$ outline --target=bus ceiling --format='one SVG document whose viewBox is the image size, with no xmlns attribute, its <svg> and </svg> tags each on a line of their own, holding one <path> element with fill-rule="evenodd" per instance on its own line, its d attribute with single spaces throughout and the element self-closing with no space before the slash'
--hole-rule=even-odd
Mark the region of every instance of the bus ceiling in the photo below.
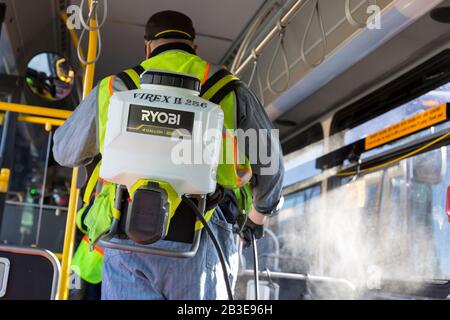
<svg viewBox="0 0 450 320">
<path fill-rule="evenodd" d="M 237 0 L 221 1 L 198 0 L 194 6 L 183 0 L 154 1 L 140 0 L 134 0 L 132 6 L 124 6 L 122 1 L 108 0 L 106 24 L 101 28 L 102 47 L 101 58 L 96 66 L 95 81 L 112 73 L 128 68 L 133 62 L 137 64 L 144 59 L 144 46 L 143 39 L 145 23 L 152 14 L 161 10 L 176 10 L 187 13 L 192 19 L 197 29 L 196 41 L 199 47 L 198 52 L 207 60 L 219 64 L 242 36 L 254 16 L 271 1 L 265 0 L 251 0 L 241 1 Z M 81 0 L 61 0 L 57 1 L 39 0 L 33 0 L 33 10 L 29 10 L 30 1 L 24 0 L 1 0 L 7 5 L 7 14 L 5 28 L 10 38 L 10 44 L 14 50 L 18 65 L 20 70 L 24 70 L 27 62 L 36 54 L 42 51 L 59 53 L 70 58 L 73 65 L 77 65 L 77 55 L 70 38 L 69 32 L 61 18 L 60 13 L 64 12 L 70 16 L 72 12 L 66 13 L 71 4 L 80 5 Z M 286 0 L 277 1 L 277 7 L 281 5 Z M 88 15 L 86 7 L 83 14 Z M 79 37 L 81 30 L 76 30 Z M 104 1 L 99 1 L 100 7 Z M 233 16 L 232 23 L 229 18 Z"/>
<path fill-rule="evenodd" d="M 430 13 L 434 8 L 450 6 L 450 1 L 430 1 L 428 7 L 418 7 L 414 9 L 416 13 L 409 16 L 398 13 L 398 7 L 387 6 L 381 13 L 381 29 L 376 31 L 365 28 L 355 32 L 344 42 L 332 52 L 328 54 L 324 62 L 314 69 L 303 72 L 303 77 L 287 91 L 268 105 L 268 110 L 271 117 L 280 127 L 280 135 L 284 141 L 304 130 L 312 124 L 330 117 L 337 111 L 345 108 L 361 99 L 384 85 L 393 81 L 405 73 L 428 60 L 439 53 L 450 47 L 450 24 L 437 21 L 432 18 Z M 287 118 L 292 122 L 287 125 L 282 125 Z M 420 1 L 407 1 L 412 4 Z M 398 4 L 403 1 L 393 1 Z"/>
<path fill-rule="evenodd" d="M 101 57 L 96 66 L 95 81 L 130 66 L 130 61 L 137 63 L 143 59 L 144 49 L 142 35 L 145 23 L 151 13 L 164 9 L 172 9 L 186 12 L 193 20 L 198 32 L 197 42 L 200 55 L 214 63 L 225 64 L 253 89 L 264 103 L 268 113 L 279 129 L 282 141 L 286 141 L 320 120 L 353 103 L 432 57 L 450 46 L 450 26 L 445 19 L 439 18 L 443 14 L 432 14 L 435 8 L 450 6 L 450 0 L 377 0 L 376 4 L 379 11 L 369 8 L 371 1 L 325 1 L 297 0 L 197 1 L 195 8 L 183 0 L 172 0 L 161 2 L 141 0 L 133 1 L 133 6 L 122 6 L 119 0 L 109 0 L 106 23 L 101 29 L 102 47 Z M 33 0 L 33 10 L 26 10 L 29 0 L 2 0 L 7 8 L 2 39 L 6 37 L 16 65 L 9 68 L 21 74 L 25 72 L 27 62 L 36 54 L 42 52 L 56 52 L 68 58 L 75 70 L 81 70 L 70 34 L 60 14 L 72 4 L 79 5 L 80 1 L 62 1 Z M 76 105 L 76 99 L 66 103 Z M 373 24 L 370 30 L 366 21 Z M 80 98 L 81 88 L 76 89 Z"/>
</svg>

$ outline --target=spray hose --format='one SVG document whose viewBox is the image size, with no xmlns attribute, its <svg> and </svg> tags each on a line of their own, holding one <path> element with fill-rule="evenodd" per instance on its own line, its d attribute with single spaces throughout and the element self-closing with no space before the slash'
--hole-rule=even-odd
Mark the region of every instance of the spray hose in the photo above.
<svg viewBox="0 0 450 320">
<path fill-rule="evenodd" d="M 222 268 L 224 278 L 226 286 L 228 297 L 229 300 L 233 300 L 233 295 L 229 278 L 225 261 L 224 254 L 217 239 L 208 224 L 203 215 L 193 201 L 187 197 L 183 195 L 182 199 L 195 213 L 199 221 L 200 220 L 212 241 L 215 248 L 217 252 Z"/>
</svg>

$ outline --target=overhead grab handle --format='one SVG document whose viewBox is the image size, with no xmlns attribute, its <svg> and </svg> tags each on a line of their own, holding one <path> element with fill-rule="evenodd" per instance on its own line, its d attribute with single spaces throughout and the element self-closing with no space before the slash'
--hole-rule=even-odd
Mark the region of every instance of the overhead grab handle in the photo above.
<svg viewBox="0 0 450 320">
<path fill-rule="evenodd" d="M 269 66 L 266 78 L 266 83 L 269 90 L 272 94 L 277 95 L 282 93 L 288 89 L 290 80 L 290 71 L 285 44 L 284 45 L 285 27 L 281 23 L 280 19 L 277 23 L 277 25 L 279 32 L 279 41 L 274 54 L 270 63 Z M 285 69 L 286 79 L 284 87 L 280 90 L 278 90 L 273 86 L 270 78 L 274 64 L 280 50 L 281 50 L 282 57 Z"/>
<path fill-rule="evenodd" d="M 253 63 L 253 67 L 251 72 L 250 77 L 247 83 L 247 84 L 249 88 L 252 84 L 255 77 L 255 75 L 257 79 L 257 83 L 260 97 L 259 97 L 262 104 L 264 105 L 264 92 L 262 83 L 258 67 L 258 57 L 254 49 L 253 48 L 251 55 L 252 55 Z"/>
<path fill-rule="evenodd" d="M 320 13 L 319 0 L 312 0 L 316 2 L 315 3 L 302 40 L 301 49 L 301 56 L 303 60 L 310 68 L 314 68 L 320 65 L 325 60 L 327 48 L 327 40 L 322 17 Z M 307 37 L 311 28 L 314 17 L 317 14 L 318 23 L 321 30 L 321 38 L 323 45 L 322 44 L 323 49 L 321 58 L 316 62 L 312 62 L 308 59 L 307 55 L 308 53 L 306 49 L 306 43 Z M 311 50 L 307 50 L 310 51 L 313 49 L 309 49 Z"/>
<path fill-rule="evenodd" d="M 84 19 L 83 15 L 82 10 L 79 11 L 79 15 L 80 21 L 83 27 L 78 43 L 77 48 L 77 53 L 79 61 L 84 65 L 88 65 L 96 63 L 99 59 L 101 54 L 102 48 L 101 36 L 100 29 L 104 24 L 106 20 L 107 12 L 107 0 L 103 0 L 104 6 L 103 15 L 101 23 L 97 23 L 99 0 L 90 0 L 90 7 L 87 22 Z M 89 61 L 84 59 L 81 48 L 81 43 L 86 31 L 92 32 L 96 32 L 97 44 L 97 52 L 96 56 L 93 60 Z M 83 8 L 85 0 L 82 0 L 81 4 L 81 8 Z"/>
<path fill-rule="evenodd" d="M 81 0 L 80 8 L 79 13 L 79 18 L 81 23 L 85 30 L 90 31 L 96 31 L 100 29 L 104 24 L 106 21 L 108 5 L 107 0 L 103 0 L 104 4 L 103 16 L 101 22 L 96 25 L 98 26 L 91 26 L 90 27 L 89 22 L 92 17 L 92 14 L 95 13 L 95 16 L 97 20 L 98 18 L 98 14 L 97 9 L 98 11 L 99 0 L 90 0 L 91 4 L 89 10 L 89 12 L 87 22 L 86 21 L 83 16 L 82 8 L 84 7 L 85 0 Z"/>
</svg>

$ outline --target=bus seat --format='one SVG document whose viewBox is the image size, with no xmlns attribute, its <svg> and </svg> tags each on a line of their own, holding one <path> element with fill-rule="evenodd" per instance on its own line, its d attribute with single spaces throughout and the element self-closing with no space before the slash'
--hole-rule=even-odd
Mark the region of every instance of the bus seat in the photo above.
<svg viewBox="0 0 450 320">
<path fill-rule="evenodd" d="M 52 300 L 56 299 L 59 284 L 60 264 L 57 258 L 49 251 L 36 248 L 0 245 L 0 300 Z"/>
</svg>

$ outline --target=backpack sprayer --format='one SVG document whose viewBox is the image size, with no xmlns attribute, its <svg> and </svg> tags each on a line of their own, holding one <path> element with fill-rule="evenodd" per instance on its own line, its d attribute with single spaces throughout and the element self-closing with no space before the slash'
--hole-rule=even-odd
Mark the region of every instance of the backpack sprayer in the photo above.
<svg viewBox="0 0 450 320">
<path fill-rule="evenodd" d="M 157 70 L 147 70 L 141 77 L 141 89 L 126 91 L 116 93 L 111 97 L 106 127 L 100 176 L 106 181 L 117 185 L 114 207 L 122 213 L 120 220 L 114 218 L 110 230 L 101 240 L 102 245 L 108 248 L 181 258 L 189 258 L 195 255 L 200 244 L 201 229 L 194 232 L 191 248 L 187 251 L 155 248 L 148 245 L 167 238 L 170 221 L 180 201 L 193 211 L 211 238 L 219 256 L 227 286 L 229 298 L 232 299 L 232 292 L 227 274 L 224 256 L 219 244 L 204 218 L 207 196 L 216 192 L 216 175 L 220 154 L 224 116 L 221 107 L 199 97 L 200 83 L 194 76 Z M 203 160 L 195 163 L 180 162 L 176 150 L 181 147 L 185 150 L 191 150 L 194 146 L 201 149 Z M 112 238 L 120 233 L 120 229 L 134 244 L 114 242 Z M 128 189 L 130 196 L 129 200 L 125 195 Z"/>
</svg>

